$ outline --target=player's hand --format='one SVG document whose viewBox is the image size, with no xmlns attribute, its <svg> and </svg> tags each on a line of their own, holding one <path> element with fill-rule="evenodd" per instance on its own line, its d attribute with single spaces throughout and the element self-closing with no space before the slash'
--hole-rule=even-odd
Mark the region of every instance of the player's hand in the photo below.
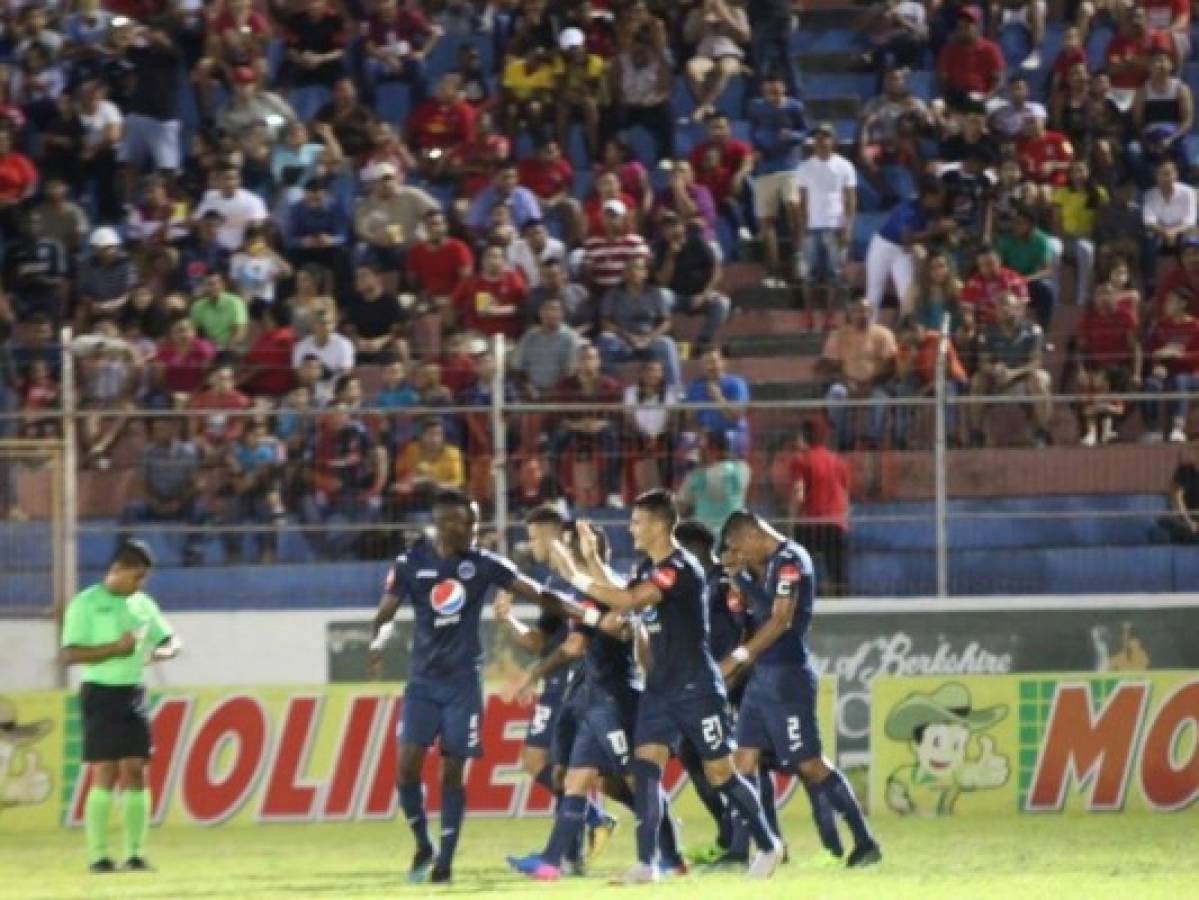
<svg viewBox="0 0 1199 900">
<path fill-rule="evenodd" d="M 720 672 L 726 683 L 730 683 L 736 680 L 736 676 L 743 665 L 731 656 L 727 656 L 720 662 Z"/>
<path fill-rule="evenodd" d="M 512 613 L 513 598 L 512 594 L 504 589 L 497 592 L 494 602 L 494 611 L 497 618 L 506 618 Z"/>
<path fill-rule="evenodd" d="M 367 671 L 367 675 L 370 680 L 381 680 L 383 673 L 383 654 L 381 650 L 371 649 L 368 654 Z"/>
<path fill-rule="evenodd" d="M 537 695 L 537 685 L 538 679 L 534 677 L 531 672 L 525 675 L 517 687 L 514 695 L 517 702 L 522 705 L 532 705 L 536 699 Z"/>
<path fill-rule="evenodd" d="M 128 656 L 133 653 L 137 645 L 138 639 L 137 634 L 133 631 L 127 631 L 120 636 L 113 644 L 114 651 L 113 657 L 123 657 Z"/>
<path fill-rule="evenodd" d="M 590 523 L 585 520 L 579 520 L 576 524 L 576 531 L 578 538 L 580 551 L 583 557 L 589 561 L 599 561 L 598 538 Z"/>
<path fill-rule="evenodd" d="M 560 540 L 555 540 L 550 547 L 550 563 L 555 572 L 568 581 L 573 581 L 578 574 L 578 570 L 570 551 Z"/>
</svg>

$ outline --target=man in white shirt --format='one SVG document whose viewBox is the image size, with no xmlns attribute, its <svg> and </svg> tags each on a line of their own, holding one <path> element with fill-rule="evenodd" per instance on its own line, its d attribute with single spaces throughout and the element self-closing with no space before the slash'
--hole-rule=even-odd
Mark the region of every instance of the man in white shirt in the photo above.
<svg viewBox="0 0 1199 900">
<path fill-rule="evenodd" d="M 218 188 L 207 190 L 200 204 L 193 213 L 193 218 L 198 221 L 210 210 L 215 210 L 224 217 L 217 238 L 218 242 L 232 253 L 242 248 L 246 227 L 251 224 L 264 222 L 268 217 L 268 210 L 263 200 L 256 194 L 242 187 L 240 169 L 234 165 L 227 165 L 218 172 Z"/>
<path fill-rule="evenodd" d="M 103 84 L 95 78 L 83 82 L 79 89 L 79 118 L 83 128 L 83 146 L 80 160 L 82 173 L 85 179 L 92 184 L 97 207 L 96 212 L 99 221 L 110 223 L 120 221 L 124 214 L 119 192 L 117 151 L 121 143 L 123 127 L 123 116 L 119 108 L 103 96 Z"/>
<path fill-rule="evenodd" d="M 987 102 L 986 107 L 991 131 L 1001 138 L 1015 141 L 1020 139 L 1024 132 L 1027 121 L 1031 118 L 1037 118 L 1043 121 L 1047 120 L 1048 114 L 1044 105 L 1031 99 L 1031 92 L 1027 76 L 1019 72 L 1008 80 L 1007 99 L 995 98 Z"/>
<path fill-rule="evenodd" d="M 313 330 L 311 334 L 295 344 L 292 351 L 292 368 L 298 371 L 307 357 L 314 356 L 320 360 L 324 370 L 321 386 L 330 386 L 340 376 L 353 370 L 355 362 L 355 352 L 353 344 L 349 339 L 334 330 L 335 321 L 332 314 L 326 309 L 316 314 L 313 321 Z"/>
<path fill-rule="evenodd" d="M 530 289 L 540 286 L 540 269 L 542 264 L 551 259 L 557 259 L 564 267 L 567 262 L 565 245 L 562 241 L 551 236 L 542 219 L 530 219 L 523 228 L 523 236 L 510 244 L 505 250 L 509 263 L 523 274 Z"/>
<path fill-rule="evenodd" d="M 1196 194 L 1194 188 L 1178 182 L 1178 173 L 1176 164 L 1170 160 L 1159 164 L 1156 174 L 1156 186 L 1145 194 L 1143 206 L 1143 220 L 1151 239 L 1162 254 L 1173 254 L 1187 235 L 1196 228 L 1197 220 Z"/>
<path fill-rule="evenodd" d="M 855 168 L 847 159 L 835 152 L 835 130 L 830 123 L 820 123 L 813 132 L 813 153 L 795 170 L 799 201 L 799 249 L 795 258 L 800 283 L 805 294 L 805 304 L 814 318 L 817 310 L 817 292 L 813 289 L 820 285 L 826 317 L 831 315 L 831 296 L 844 285 L 844 271 L 848 250 L 851 245 L 857 198 L 857 177 Z M 818 327 L 814 319 L 811 327 Z"/>
</svg>

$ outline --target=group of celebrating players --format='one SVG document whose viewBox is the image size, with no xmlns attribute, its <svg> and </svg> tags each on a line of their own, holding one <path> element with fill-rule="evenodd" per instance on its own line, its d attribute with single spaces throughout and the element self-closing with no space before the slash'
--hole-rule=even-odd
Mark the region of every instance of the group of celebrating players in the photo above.
<svg viewBox="0 0 1199 900">
<path fill-rule="evenodd" d="M 854 868 L 879 862 L 882 854 L 847 780 L 823 755 L 816 718 L 817 676 L 809 664 L 805 638 L 813 612 L 815 581 L 810 555 L 751 511 L 733 513 L 719 539 L 698 522 L 679 522 L 672 494 L 654 489 L 634 501 L 629 529 L 641 561 L 627 582 L 610 569 L 605 535 L 580 521 L 571 527 L 553 507 L 538 508 L 526 519 L 536 573 L 524 575 L 506 558 L 476 546 L 477 510 L 466 496 L 447 492 L 433 503 L 434 534 L 396 559 L 375 618 L 371 660 L 376 667 L 394 631 L 393 620 L 403 601 L 412 602 L 415 630 L 399 733 L 398 801 L 416 842 L 409 880 L 449 883 L 465 810 L 465 760 L 481 755 L 480 722 L 483 709 L 481 619 L 485 599 L 496 588 L 495 613 L 539 660 L 527 673 L 518 695 L 535 698 L 523 761 L 527 771 L 558 798 L 552 830 L 542 851 L 507 859 L 512 869 L 541 881 L 583 873 L 585 861 L 604 847 L 617 822 L 593 801 L 600 793 L 634 812 L 638 860 L 619 881 L 644 884 L 687 870 L 661 781 L 666 762 L 677 753 L 717 826 L 717 840 L 705 861 L 722 869 L 741 863 L 751 879 L 769 878 L 786 855 L 775 810 L 771 770 L 798 775 L 807 792 L 822 845 L 837 858 L 844 855 L 836 818 L 843 818 L 854 839 L 846 864 Z M 439 740 L 442 756 L 441 839 L 436 851 L 429 834 L 421 777 L 425 754 Z M 542 612 L 534 628 L 521 623 L 512 612 L 513 599 L 536 604 Z"/>
</svg>

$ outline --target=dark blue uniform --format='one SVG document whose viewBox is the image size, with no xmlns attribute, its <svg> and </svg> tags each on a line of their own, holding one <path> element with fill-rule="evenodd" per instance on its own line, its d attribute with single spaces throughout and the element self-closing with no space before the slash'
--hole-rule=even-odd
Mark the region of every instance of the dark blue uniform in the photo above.
<svg viewBox="0 0 1199 900">
<path fill-rule="evenodd" d="M 530 718 L 525 742 L 527 746 L 549 750 L 553 742 L 554 727 L 568 683 L 573 676 L 574 666 L 567 666 L 557 670 L 546 677 Z M 541 654 L 543 659 L 559 648 L 570 632 L 569 622 L 564 618 L 543 612 L 534 627 L 542 633 L 544 639 Z M 539 579 L 546 588 L 568 596 L 572 593 L 571 586 L 553 574 L 543 579 Z"/>
<path fill-rule="evenodd" d="M 734 585 L 748 604 L 748 611 L 757 628 L 769 619 L 776 599 L 792 598 L 797 602 L 791 627 L 757 659 L 742 700 L 738 719 L 737 740 L 740 745 L 772 753 L 782 767 L 791 768 L 795 763 L 820 756 L 822 749 L 816 716 L 817 677 L 809 662 L 805 639 L 812 617 L 815 592 L 815 575 L 810 555 L 803 547 L 791 541 L 783 541 L 767 561 L 761 583 L 747 571 L 738 572 Z"/>
<path fill-rule="evenodd" d="M 486 550 L 474 549 L 443 559 L 430 541 L 422 541 L 397 558 L 387 581 L 386 592 L 413 603 L 415 623 L 409 682 L 406 686 L 399 735 L 402 742 L 428 747 L 439 737 L 443 754 L 458 757 L 478 757 L 482 752 L 480 736 L 483 700 L 481 675 L 484 657 L 480 634 L 480 621 L 485 600 L 492 588 L 507 588 L 517 579 L 517 571 L 509 561 Z"/>
<path fill-rule="evenodd" d="M 635 745 L 659 744 L 674 748 L 682 737 L 690 741 L 704 760 L 725 757 L 733 748 L 724 684 L 709 647 L 710 632 L 707 581 L 701 564 L 689 552 L 676 547 L 668 557 L 657 564 L 645 559 L 636 569 L 631 586 L 650 580 L 663 596 L 661 602 L 640 612 L 648 634 L 650 655 L 646 684 L 638 709 Z"/>
<path fill-rule="evenodd" d="M 554 736 L 554 760 L 571 768 L 595 768 L 606 774 L 622 774 L 630 762 L 631 737 L 640 694 L 633 642 L 620 640 L 579 621 L 573 621 L 570 626 L 589 639 L 588 647 L 580 666 L 568 686 Z M 584 598 L 583 603 L 601 610 L 605 608 Z"/>
</svg>

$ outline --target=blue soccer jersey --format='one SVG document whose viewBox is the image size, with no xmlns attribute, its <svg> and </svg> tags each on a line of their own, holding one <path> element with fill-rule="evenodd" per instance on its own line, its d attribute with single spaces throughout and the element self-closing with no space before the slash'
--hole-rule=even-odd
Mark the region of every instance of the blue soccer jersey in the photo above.
<svg viewBox="0 0 1199 900">
<path fill-rule="evenodd" d="M 702 566 L 693 555 L 677 546 L 667 558 L 658 563 L 643 559 L 636 569 L 630 587 L 645 581 L 652 582 L 662 595 L 662 601 L 641 611 L 641 619 L 648 633 L 651 657 L 646 680 L 646 691 L 662 694 L 711 689 L 723 696 L 724 686 L 709 646 L 709 621 L 707 583 Z"/>
<path fill-rule="evenodd" d="M 713 658 L 718 661 L 728 655 L 740 642 L 743 629 L 743 616 L 735 596 L 731 591 L 732 579 L 723 565 L 717 564 L 707 573 L 707 583 L 709 622 L 709 645 Z"/>
<path fill-rule="evenodd" d="M 386 583 L 386 592 L 413 603 L 415 623 L 410 673 L 412 679 L 477 678 L 482 670 L 484 655 L 480 635 L 480 621 L 484 604 L 492 588 L 509 588 L 518 577 L 517 569 L 507 560 L 487 550 L 473 548 L 451 557 L 440 557 L 431 541 L 422 540 L 396 559 Z"/>
<path fill-rule="evenodd" d="M 747 603 L 747 610 L 755 628 L 760 628 L 770 617 L 776 599 L 793 598 L 796 602 L 796 609 L 790 627 L 756 660 L 758 666 L 776 666 L 781 665 L 804 666 L 808 659 L 806 635 L 812 619 L 815 590 L 815 574 L 811 558 L 808 551 L 793 541 L 783 541 L 767 560 L 762 580 L 758 581 L 750 572 L 742 570 L 735 577 L 734 586 Z"/>
<path fill-rule="evenodd" d="M 544 636 L 540 655 L 543 659 L 554 653 L 566 639 L 570 632 L 570 623 L 568 619 L 555 614 L 543 611 L 536 620 L 535 628 Z M 545 590 L 566 596 L 572 596 L 576 593 L 570 584 L 557 575 L 545 570 L 534 573 L 537 581 Z M 577 666 L 572 665 L 562 667 L 548 675 L 544 680 L 543 694 L 559 693 L 565 689 Z"/>
</svg>

